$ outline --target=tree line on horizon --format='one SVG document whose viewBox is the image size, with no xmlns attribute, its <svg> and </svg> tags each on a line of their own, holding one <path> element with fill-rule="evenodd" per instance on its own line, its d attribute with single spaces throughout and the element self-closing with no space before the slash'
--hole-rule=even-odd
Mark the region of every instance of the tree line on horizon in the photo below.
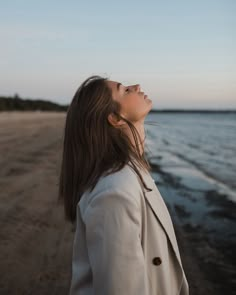
<svg viewBox="0 0 236 295">
<path fill-rule="evenodd" d="M 30 99 L 26 99 L 20 98 L 18 94 L 14 94 L 16 95 L 12 96 L 5 97 L 7 96 L 0 96 L 0 112 L 3 111 L 53 111 L 66 112 L 68 109 L 69 105 L 61 105 L 57 103 L 46 100 L 38 99 L 34 100 Z M 223 113 L 235 113 L 236 111 L 236 110 L 232 109 L 233 110 L 215 110 L 181 109 L 163 109 L 155 110 L 157 109 L 153 109 L 149 112 L 154 113 L 218 113 L 216 112 Z"/>
<path fill-rule="evenodd" d="M 13 110 L 20 111 L 63 111 L 67 111 L 68 107 L 68 105 L 60 105 L 56 103 L 50 101 L 39 99 L 34 100 L 30 99 L 24 99 L 20 98 L 18 94 L 13 95 L 12 97 L 0 96 L 0 111 L 15 111 Z"/>
</svg>

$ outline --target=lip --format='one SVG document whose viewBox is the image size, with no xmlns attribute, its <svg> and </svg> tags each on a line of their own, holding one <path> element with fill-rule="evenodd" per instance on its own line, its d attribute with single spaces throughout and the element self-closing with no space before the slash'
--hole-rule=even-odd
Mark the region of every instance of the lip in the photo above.
<svg viewBox="0 0 236 295">
<path fill-rule="evenodd" d="M 145 99 L 148 97 L 145 93 L 144 98 Z"/>
</svg>

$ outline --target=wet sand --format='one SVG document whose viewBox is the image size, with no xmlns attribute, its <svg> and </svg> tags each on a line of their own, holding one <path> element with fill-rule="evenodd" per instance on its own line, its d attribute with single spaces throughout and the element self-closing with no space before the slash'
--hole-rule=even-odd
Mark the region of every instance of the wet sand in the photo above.
<svg viewBox="0 0 236 295">
<path fill-rule="evenodd" d="M 0 113 L 0 242 L 0 295 L 15 295 L 28 294 L 53 295 L 68 294 L 71 272 L 71 260 L 73 236 L 73 226 L 64 220 L 62 206 L 57 204 L 58 179 L 61 159 L 62 141 L 65 114 L 61 113 L 32 112 L 24 113 L 13 112 L 13 113 Z M 219 235 L 217 245 L 205 229 L 200 226 L 194 226 L 186 221 L 191 214 L 188 208 L 164 198 L 173 218 L 181 255 L 192 295 L 215 294 L 232 294 L 234 270 L 232 268 L 233 251 L 231 242 L 221 244 Z M 160 190 L 168 187 L 170 194 L 165 195 L 177 194 L 176 189 L 183 194 L 187 194 L 185 188 L 180 185 L 177 179 L 162 171 L 159 166 L 153 164 L 153 170 L 159 177 L 157 184 Z M 218 206 L 212 213 L 216 218 L 233 218 L 232 204 L 227 202 Z M 210 203 L 219 203 L 219 198 L 209 196 L 217 194 L 208 191 L 204 196 Z"/>
<path fill-rule="evenodd" d="M 236 272 L 235 265 L 236 257 L 235 253 L 236 245 L 236 221 L 235 216 L 236 208 L 236 204 L 226 195 L 221 194 L 205 184 L 203 190 L 202 177 L 200 180 L 196 175 L 194 187 L 187 186 L 183 179 L 175 177 L 170 168 L 167 174 L 160 165 L 155 164 L 156 159 L 149 159 L 152 165 L 152 172 L 156 183 L 166 203 L 172 217 L 183 263 L 186 274 L 190 287 L 190 294 L 198 295 L 211 294 L 219 295 L 224 294 L 236 294 Z"/>
</svg>

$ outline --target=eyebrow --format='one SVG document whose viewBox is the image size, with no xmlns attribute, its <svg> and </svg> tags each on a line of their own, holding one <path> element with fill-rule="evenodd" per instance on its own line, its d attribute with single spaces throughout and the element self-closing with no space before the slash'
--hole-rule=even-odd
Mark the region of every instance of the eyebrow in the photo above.
<svg viewBox="0 0 236 295">
<path fill-rule="evenodd" d="M 121 83 L 117 83 L 117 89 L 119 92 L 119 88 L 122 84 Z"/>
</svg>

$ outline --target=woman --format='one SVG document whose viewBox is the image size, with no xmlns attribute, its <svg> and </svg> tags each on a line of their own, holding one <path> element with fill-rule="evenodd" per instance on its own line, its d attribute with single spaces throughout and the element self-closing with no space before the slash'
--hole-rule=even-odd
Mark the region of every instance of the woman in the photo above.
<svg viewBox="0 0 236 295">
<path fill-rule="evenodd" d="M 189 294 L 188 285 L 182 265 L 178 247 L 172 222 L 166 206 L 149 172 L 150 166 L 144 156 L 144 142 L 145 138 L 144 121 L 146 116 L 152 108 L 152 101 L 140 89 L 140 85 L 125 86 L 119 83 L 97 76 L 92 76 L 83 82 L 75 94 L 69 107 L 66 120 L 61 174 L 59 188 L 59 199 L 63 199 L 66 218 L 72 222 L 76 222 L 76 228 L 73 248 L 72 277 L 69 295 L 152 295 Z"/>
</svg>

